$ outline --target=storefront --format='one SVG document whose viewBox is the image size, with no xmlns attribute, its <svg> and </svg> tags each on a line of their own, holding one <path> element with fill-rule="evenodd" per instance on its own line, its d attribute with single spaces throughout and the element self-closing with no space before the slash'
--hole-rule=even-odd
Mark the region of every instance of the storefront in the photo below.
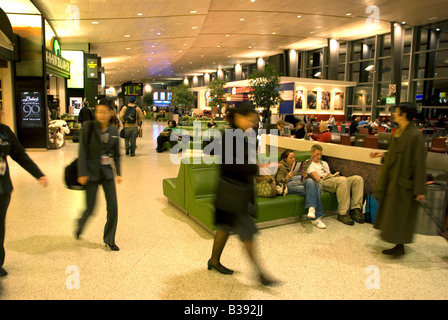
<svg viewBox="0 0 448 320">
<path fill-rule="evenodd" d="M 13 64 L 13 61 L 18 60 L 17 37 L 13 32 L 11 24 L 5 12 L 0 7 L 0 110 L 3 114 L 2 119 L 2 123 L 6 124 L 14 131 L 16 131 L 15 124 L 15 115 L 13 94 L 14 80 L 12 68 Z"/>
</svg>

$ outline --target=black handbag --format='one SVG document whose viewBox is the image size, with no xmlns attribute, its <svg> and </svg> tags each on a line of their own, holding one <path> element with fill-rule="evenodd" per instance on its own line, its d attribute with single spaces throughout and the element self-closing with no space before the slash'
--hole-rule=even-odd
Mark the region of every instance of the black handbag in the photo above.
<svg viewBox="0 0 448 320">
<path fill-rule="evenodd" d="M 68 165 L 65 169 L 65 182 L 68 188 L 72 190 L 84 190 L 86 189 L 86 185 L 81 185 L 78 181 L 78 172 L 77 165 L 78 159 L 75 159 L 73 162 Z"/>
<path fill-rule="evenodd" d="M 252 194 L 247 186 L 237 181 L 234 181 L 230 179 L 226 179 L 220 178 L 218 188 L 218 193 L 217 197 L 215 201 L 215 208 L 225 211 L 238 214 L 242 214 L 246 212 L 252 215 L 256 214 L 255 213 L 255 208 L 252 202 Z"/>
<path fill-rule="evenodd" d="M 85 185 L 81 185 L 78 181 L 78 169 L 77 165 L 78 161 L 78 157 L 71 163 L 65 167 L 64 175 L 64 179 L 67 187 L 72 190 L 85 190 L 87 186 Z M 87 145 L 88 144 L 90 143 L 91 134 L 94 128 L 94 124 L 90 123 Z"/>
</svg>

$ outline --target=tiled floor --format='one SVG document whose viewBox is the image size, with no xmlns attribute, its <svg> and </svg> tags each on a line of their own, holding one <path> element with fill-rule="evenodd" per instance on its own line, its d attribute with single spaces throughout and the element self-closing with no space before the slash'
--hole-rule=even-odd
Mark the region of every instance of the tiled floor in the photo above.
<svg viewBox="0 0 448 320">
<path fill-rule="evenodd" d="M 29 174 L 13 162 L 9 162 L 15 188 L 7 217 L 6 260 L 4 267 L 9 273 L 7 277 L 0 279 L 0 299 L 249 299 L 282 300 L 311 299 L 448 299 L 445 282 L 448 277 L 448 243 L 443 238 L 416 235 L 413 244 L 407 246 L 407 253 L 403 258 L 395 260 L 382 256 L 381 250 L 390 246 L 379 239 L 371 224 L 344 226 L 333 215 L 325 218 L 327 229 L 320 230 L 304 222 L 262 229 L 256 238 L 259 256 L 269 274 L 282 282 L 279 287 L 265 288 L 258 285 L 253 270 L 240 242 L 236 236 L 231 236 L 223 254 L 222 264 L 237 271 L 230 277 L 206 269 L 213 242 L 212 236 L 167 202 L 162 192 L 162 179 L 177 176 L 178 166 L 172 164 L 168 153 L 155 153 L 155 139 L 163 125 L 147 121 L 144 125 L 144 137 L 138 140 L 137 157 L 122 157 L 124 183 L 118 186 L 119 218 L 117 241 L 120 251 L 112 252 L 102 246 L 102 234 L 106 216 L 103 192 L 99 191 L 97 209 L 80 240 L 74 240 L 74 222 L 84 207 L 84 193 L 66 189 L 63 182 L 63 167 L 76 157 L 78 145 L 69 141 L 64 148 L 45 152 L 29 152 L 31 156 L 50 179 L 50 186 L 43 190 Z M 79 289 L 72 287 L 79 283 Z"/>
</svg>

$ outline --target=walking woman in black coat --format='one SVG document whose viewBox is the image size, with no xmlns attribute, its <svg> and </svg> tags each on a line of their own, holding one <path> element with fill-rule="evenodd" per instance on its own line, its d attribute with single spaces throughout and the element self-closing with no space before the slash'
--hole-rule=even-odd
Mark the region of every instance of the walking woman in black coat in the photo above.
<svg viewBox="0 0 448 320">
<path fill-rule="evenodd" d="M 0 108 L 0 277 L 6 276 L 7 272 L 2 268 L 5 260 L 5 250 L 4 246 L 5 234 L 5 222 L 7 210 L 9 205 L 13 188 L 10 176 L 7 158 L 9 156 L 22 167 L 38 180 L 40 184 L 45 188 L 48 184 L 48 179 L 26 153 L 23 147 L 15 135 L 9 127 L 1 123 L 2 113 L 3 112 Z"/>
<path fill-rule="evenodd" d="M 113 108 L 106 102 L 101 102 L 95 108 L 95 114 L 96 120 L 84 123 L 81 133 L 78 162 L 78 182 L 83 185 L 86 185 L 86 197 L 87 207 L 79 221 L 75 236 L 78 239 L 82 232 L 85 224 L 90 216 L 92 215 L 96 200 L 96 196 L 99 185 L 102 185 L 105 195 L 107 206 L 107 222 L 105 226 L 103 239 L 105 244 L 113 251 L 118 251 L 119 249 L 115 242 L 115 237 L 118 220 L 118 208 L 114 173 L 111 158 L 113 158 L 118 184 L 122 182 L 121 174 L 119 144 L 119 137 L 117 128 L 111 125 L 111 119 L 114 113 Z"/>
<path fill-rule="evenodd" d="M 276 281 L 269 279 L 261 269 L 256 257 L 253 238 L 257 231 L 253 217 L 255 213 L 254 190 L 254 178 L 258 171 L 258 167 L 255 161 L 249 161 L 256 159 L 256 138 L 250 139 L 246 137 L 242 140 L 227 133 L 245 132 L 254 127 L 258 119 L 257 112 L 252 108 L 246 106 L 230 109 L 227 119 L 231 128 L 226 129 L 222 141 L 222 160 L 221 173 L 215 205 L 215 223 L 217 227 L 214 240 L 212 255 L 208 263 L 208 270 L 214 269 L 223 274 L 233 274 L 234 271 L 223 266 L 220 262 L 220 258 L 231 231 L 235 232 L 243 243 L 246 250 L 258 273 L 260 283 L 264 285 L 274 285 Z M 244 152 L 238 152 L 243 148 Z"/>
</svg>

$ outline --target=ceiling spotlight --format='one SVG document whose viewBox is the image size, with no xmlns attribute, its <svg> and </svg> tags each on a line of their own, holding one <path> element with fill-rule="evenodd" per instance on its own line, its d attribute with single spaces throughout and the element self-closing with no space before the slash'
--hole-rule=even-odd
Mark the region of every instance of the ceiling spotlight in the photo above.
<svg viewBox="0 0 448 320">
<path fill-rule="evenodd" d="M 126 38 L 132 37 L 129 35 L 124 35 L 125 39 Z"/>
<path fill-rule="evenodd" d="M 297 18 L 301 18 L 303 16 L 298 15 L 300 16 L 297 16 Z"/>
<path fill-rule="evenodd" d="M 374 65 L 370 65 L 366 67 L 365 70 L 367 71 L 374 72 Z"/>
<path fill-rule="evenodd" d="M 139 13 L 136 15 L 141 16 L 143 15 L 143 13 Z"/>
<path fill-rule="evenodd" d="M 240 21 L 244 21 L 246 19 L 242 18 L 241 17 Z"/>
<path fill-rule="evenodd" d="M 192 14 L 198 13 L 196 12 L 198 11 L 194 10 L 189 12 Z"/>
<path fill-rule="evenodd" d="M 92 24 L 97 25 L 100 23 L 97 21 L 93 21 Z"/>
</svg>

